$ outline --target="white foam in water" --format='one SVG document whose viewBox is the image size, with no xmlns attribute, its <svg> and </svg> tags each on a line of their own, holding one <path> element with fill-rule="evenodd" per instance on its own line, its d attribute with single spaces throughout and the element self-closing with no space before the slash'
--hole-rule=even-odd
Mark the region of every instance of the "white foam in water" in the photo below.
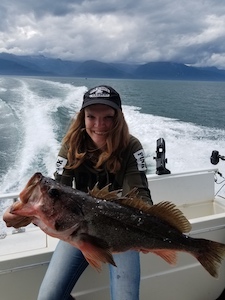
<svg viewBox="0 0 225 300">
<path fill-rule="evenodd" d="M 24 186 L 30 177 L 36 172 L 41 171 L 44 175 L 52 177 L 55 167 L 55 162 L 60 145 L 60 141 L 57 138 L 57 132 L 60 126 L 54 116 L 59 108 L 66 108 L 71 118 L 81 107 L 83 93 L 88 89 L 84 86 L 78 87 L 71 85 L 52 81 L 40 80 L 44 85 L 49 84 L 48 88 L 57 91 L 60 96 L 54 96 L 47 98 L 40 96 L 30 88 L 29 84 L 21 80 L 22 84 L 18 91 L 21 98 L 17 113 L 20 119 L 23 123 L 22 130 L 22 137 L 21 150 L 16 155 L 15 165 L 11 166 L 0 184 L 0 189 L 2 193 L 12 191 L 20 191 Z M 187 123 L 172 119 L 141 113 L 139 107 L 123 105 L 123 111 L 132 134 L 139 138 L 145 150 L 149 172 L 155 174 L 156 161 L 152 158 L 156 155 L 156 140 L 159 138 L 164 138 L 166 143 L 166 156 L 168 160 L 166 167 L 173 173 L 198 169 L 214 168 L 219 168 L 220 172 L 225 174 L 225 162 L 221 161 L 216 167 L 210 163 L 210 157 L 213 150 L 218 150 L 221 155 L 225 154 L 225 147 L 224 130 L 214 129 L 195 125 L 191 123 Z"/>
<path fill-rule="evenodd" d="M 153 158 L 156 154 L 156 140 L 159 138 L 164 138 L 166 145 L 166 155 L 167 161 L 166 168 L 170 170 L 173 173 L 177 173 L 185 171 L 190 171 L 199 169 L 218 168 L 220 173 L 225 177 L 225 161 L 220 160 L 218 164 L 216 165 L 211 164 L 210 157 L 213 150 L 219 151 L 220 155 L 225 155 L 225 147 L 224 130 L 208 128 L 199 126 L 189 123 L 187 123 L 176 120 L 140 113 L 138 108 L 124 106 L 124 113 L 130 128 L 131 133 L 139 138 L 145 150 L 146 158 L 150 173 L 155 173 L 156 167 L 156 162 Z M 222 187 L 224 178 L 217 176 L 219 185 L 216 188 L 216 192 Z M 220 191 L 220 195 L 224 197 L 225 195 L 225 188 Z"/>
<path fill-rule="evenodd" d="M 138 137 L 141 141 L 145 149 L 148 158 L 152 158 L 148 161 L 150 165 L 156 164 L 155 163 L 152 156 L 155 156 L 156 146 L 156 140 L 159 138 L 164 138 L 166 145 L 166 155 L 168 159 L 167 167 L 171 169 L 171 172 L 177 172 L 199 168 L 214 168 L 210 161 L 210 157 L 213 150 L 218 149 L 222 155 L 223 149 L 225 153 L 225 140 L 221 140 L 224 135 L 224 131 L 220 130 L 197 126 L 193 124 L 162 117 L 145 114 L 139 112 L 138 108 L 132 107 L 124 107 L 124 113 L 130 128 L 131 133 Z M 216 139 L 212 142 L 212 136 Z"/>
<path fill-rule="evenodd" d="M 20 190 L 24 187 L 29 178 L 36 172 L 40 171 L 47 176 L 52 176 L 54 171 L 56 158 L 60 145 L 60 141 L 57 140 L 57 129 L 62 124 L 57 124 L 52 115 L 59 107 L 66 107 L 71 116 L 79 109 L 81 104 L 79 99 L 82 99 L 83 92 L 87 89 L 84 87 L 77 88 L 67 84 L 61 84 L 49 81 L 50 88 L 55 89 L 63 89 L 64 97 L 48 99 L 39 96 L 30 89 L 28 84 L 23 81 L 21 86 L 18 91 L 22 99 L 19 101 L 23 104 L 17 106 L 17 114 L 22 122 L 22 134 L 21 148 L 17 155 L 14 166 L 10 167 L 1 184 L 0 187 L 2 193 L 11 191 Z"/>
</svg>

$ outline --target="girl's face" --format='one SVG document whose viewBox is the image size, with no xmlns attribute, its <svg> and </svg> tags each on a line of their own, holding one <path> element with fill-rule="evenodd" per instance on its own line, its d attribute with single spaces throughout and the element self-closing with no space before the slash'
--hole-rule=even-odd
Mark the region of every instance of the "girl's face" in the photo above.
<svg viewBox="0 0 225 300">
<path fill-rule="evenodd" d="M 87 107 L 84 109 L 85 113 L 85 126 L 87 134 L 88 134 L 98 148 L 102 148 L 105 144 L 106 143 L 106 139 L 110 133 L 111 128 L 112 129 L 114 122 L 115 110 L 109 106 L 100 104 L 95 104 L 97 105 L 91 105 Z"/>
</svg>

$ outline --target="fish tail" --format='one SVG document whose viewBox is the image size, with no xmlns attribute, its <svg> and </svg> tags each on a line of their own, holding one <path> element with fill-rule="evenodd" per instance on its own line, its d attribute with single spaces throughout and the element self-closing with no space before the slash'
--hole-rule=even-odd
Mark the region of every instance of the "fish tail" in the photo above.
<svg viewBox="0 0 225 300">
<path fill-rule="evenodd" d="M 201 239 L 199 239 L 201 242 L 202 246 L 202 250 L 197 252 L 198 253 L 194 255 L 201 264 L 213 277 L 217 278 L 218 276 L 218 270 L 222 262 L 222 261 L 225 257 L 225 244 L 213 241 Z"/>
</svg>

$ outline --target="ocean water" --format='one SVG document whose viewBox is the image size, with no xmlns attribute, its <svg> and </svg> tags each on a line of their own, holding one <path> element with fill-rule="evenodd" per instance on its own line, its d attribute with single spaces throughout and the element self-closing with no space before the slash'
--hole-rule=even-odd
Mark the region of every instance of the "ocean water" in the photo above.
<svg viewBox="0 0 225 300">
<path fill-rule="evenodd" d="M 221 173 L 225 176 L 225 161 L 221 161 L 215 166 L 211 164 L 210 157 L 213 150 L 218 150 L 220 155 L 225 155 L 225 82 L 170 81 L 134 80 L 61 78 L 13 77 L 7 77 L 0 77 L 0 193 L 19 191 L 23 188 L 30 177 L 36 172 L 41 172 L 45 175 L 52 177 L 55 169 L 55 162 L 62 138 L 68 127 L 71 119 L 80 109 L 83 94 L 87 89 L 100 84 L 108 84 L 115 88 L 121 95 L 124 114 L 132 134 L 139 138 L 143 145 L 147 157 L 148 173 L 153 175 L 156 171 L 156 162 L 153 158 L 156 154 L 156 142 L 158 138 L 164 138 L 166 145 L 167 168 L 173 173 L 198 169 L 212 168 L 217 167 Z M 223 185 L 223 178 L 220 177 L 218 189 L 220 190 Z"/>
</svg>

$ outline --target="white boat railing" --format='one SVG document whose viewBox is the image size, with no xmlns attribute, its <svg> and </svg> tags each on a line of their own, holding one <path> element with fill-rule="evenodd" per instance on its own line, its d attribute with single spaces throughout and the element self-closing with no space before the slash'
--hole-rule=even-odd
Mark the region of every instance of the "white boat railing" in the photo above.
<svg viewBox="0 0 225 300">
<path fill-rule="evenodd" d="M 3 200 L 8 200 L 12 199 L 13 201 L 17 200 L 19 196 L 19 192 L 13 192 L 15 193 L 10 193 L 0 194 L 0 201 Z"/>
</svg>

